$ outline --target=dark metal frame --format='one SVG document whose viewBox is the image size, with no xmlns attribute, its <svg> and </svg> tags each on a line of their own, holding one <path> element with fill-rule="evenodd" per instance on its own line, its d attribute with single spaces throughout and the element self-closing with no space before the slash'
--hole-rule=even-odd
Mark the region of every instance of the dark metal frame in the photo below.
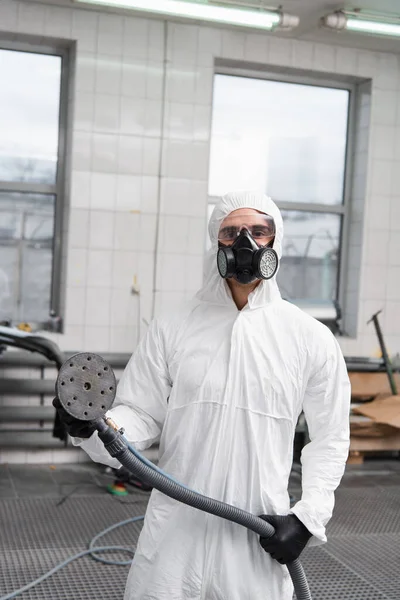
<svg viewBox="0 0 400 600">
<path fill-rule="evenodd" d="M 63 237 L 66 201 L 66 161 L 68 154 L 69 137 L 68 132 L 70 71 L 71 65 L 71 47 L 63 45 L 53 45 L 34 43 L 17 40 L 0 40 L 0 50 L 7 50 L 59 56 L 61 61 L 59 120 L 58 155 L 56 182 L 52 185 L 38 183 L 20 182 L 9 182 L 0 180 L 0 191 L 47 194 L 55 196 L 54 226 L 52 256 L 52 270 L 50 294 L 50 311 L 61 318 L 62 304 L 63 241 Z M 31 323 L 34 327 L 37 323 Z"/>
</svg>

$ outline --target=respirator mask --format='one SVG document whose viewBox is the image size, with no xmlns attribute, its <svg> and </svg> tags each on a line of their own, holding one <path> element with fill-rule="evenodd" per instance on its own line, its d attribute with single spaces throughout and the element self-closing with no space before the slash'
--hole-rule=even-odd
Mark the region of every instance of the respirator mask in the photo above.
<svg viewBox="0 0 400 600">
<path fill-rule="evenodd" d="M 224 278 L 234 278 L 242 284 L 252 283 L 258 279 L 268 280 L 274 276 L 278 267 L 278 257 L 276 251 L 271 247 L 275 233 L 275 226 L 273 218 L 267 215 L 253 213 L 248 216 L 241 214 L 238 218 L 226 219 L 222 224 L 218 236 L 219 247 L 217 257 L 217 263 L 219 274 Z"/>
</svg>

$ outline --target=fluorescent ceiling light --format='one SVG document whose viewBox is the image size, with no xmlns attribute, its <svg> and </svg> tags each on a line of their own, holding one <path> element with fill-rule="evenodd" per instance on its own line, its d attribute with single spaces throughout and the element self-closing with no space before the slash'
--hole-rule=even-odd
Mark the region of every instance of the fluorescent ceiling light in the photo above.
<svg viewBox="0 0 400 600">
<path fill-rule="evenodd" d="M 389 35 L 396 36 L 400 35 L 400 22 L 398 25 L 394 24 L 379 22 L 377 22 L 366 20 L 361 19 L 347 18 L 346 29 L 354 31 L 358 31 L 371 33 L 375 33 L 385 35 Z"/>
<path fill-rule="evenodd" d="M 321 18 L 321 24 L 326 27 L 337 30 L 347 30 L 356 32 L 376 34 L 379 35 L 400 36 L 400 17 L 368 13 L 344 11 L 338 11 Z"/>
<path fill-rule="evenodd" d="M 74 0 L 83 3 L 99 4 L 124 8 L 170 16 L 209 21 L 232 25 L 238 25 L 261 29 L 272 30 L 279 26 L 286 28 L 291 28 L 297 26 L 299 21 L 298 17 L 283 14 L 278 11 L 250 10 L 239 8 L 212 5 L 207 3 L 194 2 L 190 0 Z"/>
</svg>

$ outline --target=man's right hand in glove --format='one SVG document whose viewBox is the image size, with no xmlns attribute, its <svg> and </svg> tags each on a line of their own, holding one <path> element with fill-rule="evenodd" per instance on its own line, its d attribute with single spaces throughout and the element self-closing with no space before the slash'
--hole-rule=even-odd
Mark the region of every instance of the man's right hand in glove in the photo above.
<svg viewBox="0 0 400 600">
<path fill-rule="evenodd" d="M 86 421 L 75 418 L 68 414 L 62 406 L 60 401 L 57 397 L 54 398 L 52 403 L 55 408 L 62 423 L 65 427 L 69 435 L 73 437 L 88 438 L 93 434 L 96 429 L 96 427 L 93 421 Z"/>
</svg>

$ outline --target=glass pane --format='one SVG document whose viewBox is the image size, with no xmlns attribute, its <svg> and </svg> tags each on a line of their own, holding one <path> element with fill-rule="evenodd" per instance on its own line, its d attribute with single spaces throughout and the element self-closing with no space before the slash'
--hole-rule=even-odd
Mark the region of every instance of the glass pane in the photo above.
<svg viewBox="0 0 400 600">
<path fill-rule="evenodd" d="M 49 318 L 52 265 L 55 197 L 50 195 L 0 192 L 0 320 L 9 318 L 17 322 L 42 322 Z"/>
<path fill-rule="evenodd" d="M 224 75 L 216 75 L 214 85 L 213 112 L 210 158 L 209 193 L 212 197 L 234 190 L 245 189 L 263 190 L 276 201 L 334 204 L 342 204 L 348 115 L 349 92 L 345 90 Z"/>
<path fill-rule="evenodd" d="M 331 301 L 336 299 L 337 291 L 338 257 L 340 241 L 341 221 L 340 215 L 333 214 L 298 211 L 282 211 L 284 223 L 284 233 L 283 256 L 277 278 L 282 296 L 288 300 L 303 299 L 320 301 L 324 300 Z"/>
<path fill-rule="evenodd" d="M 56 179 L 59 125 L 60 84 L 61 70 L 61 57 L 0 49 L 0 80 L 1 84 L 0 105 L 0 180 L 20 182 L 29 182 L 55 184 Z"/>
</svg>

